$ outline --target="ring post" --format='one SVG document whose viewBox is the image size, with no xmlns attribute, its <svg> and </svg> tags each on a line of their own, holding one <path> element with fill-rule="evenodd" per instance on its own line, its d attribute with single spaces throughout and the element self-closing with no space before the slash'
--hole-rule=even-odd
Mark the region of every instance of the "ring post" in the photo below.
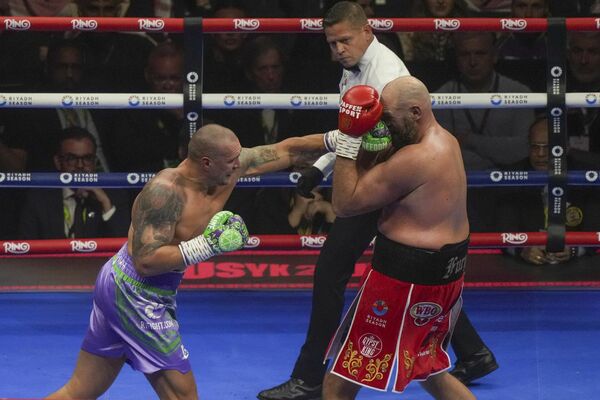
<svg viewBox="0 0 600 400">
<path fill-rule="evenodd" d="M 547 107 L 549 140 L 548 203 L 548 241 L 546 247 L 547 252 L 560 252 L 564 250 L 565 242 L 565 216 L 567 193 L 567 164 L 566 151 L 567 147 L 566 104 L 566 41 L 567 31 L 565 18 L 550 18 L 548 26 L 548 43 L 552 43 L 552 46 L 547 46 L 547 94 L 548 98 Z"/>
<path fill-rule="evenodd" d="M 183 89 L 183 109 L 188 132 L 190 138 L 197 129 L 202 126 L 202 93 L 203 71 L 203 37 L 202 18 L 184 18 L 184 49 L 185 75 L 183 80 L 184 84 Z"/>
</svg>

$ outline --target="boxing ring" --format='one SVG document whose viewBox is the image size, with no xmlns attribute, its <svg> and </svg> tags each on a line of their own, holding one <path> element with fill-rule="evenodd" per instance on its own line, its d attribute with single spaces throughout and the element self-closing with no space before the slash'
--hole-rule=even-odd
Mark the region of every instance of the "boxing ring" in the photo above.
<svg viewBox="0 0 600 400">
<path fill-rule="evenodd" d="M 564 156 L 567 107 L 600 107 L 600 93 L 565 93 L 565 68 L 559 54 L 548 54 L 548 93 L 431 94 L 433 108 L 497 108 L 546 107 L 556 135 L 551 135 L 551 169 L 548 173 L 527 171 L 493 171 L 468 173 L 470 187 L 548 185 L 551 208 L 549 232 L 472 233 L 464 303 L 475 326 L 498 359 L 501 368 L 472 387 L 476 397 L 484 399 L 592 399 L 600 390 L 594 366 L 600 354 L 593 341 L 600 331 L 600 291 L 594 290 L 600 286 L 600 270 L 593 260 L 566 269 L 560 265 L 536 268 L 509 261 L 500 254 L 503 247 L 545 245 L 555 249 L 567 245 L 599 247 L 600 232 L 564 232 L 565 193 L 568 185 L 595 186 L 600 182 L 599 171 L 567 171 Z M 310 304 L 310 289 L 314 265 L 325 236 L 264 235 L 251 237 L 244 250 L 224 255 L 187 268 L 178 298 L 183 341 L 190 352 L 201 399 L 251 399 L 263 389 L 287 378 L 304 337 Z M 0 353 L 0 398 L 40 397 L 59 387 L 69 376 L 87 324 L 94 278 L 102 263 L 120 247 L 126 238 L 98 239 L 16 240 L 0 241 L 0 310 L 4 345 Z M 79 31 L 124 31 L 184 33 L 186 40 L 186 81 L 183 94 L 128 93 L 0 93 L 0 108 L 183 108 L 190 133 L 202 123 L 202 108 L 242 109 L 247 108 L 336 109 L 338 94 L 302 93 L 268 94 L 202 93 L 202 35 L 219 32 L 280 32 L 297 33 L 322 31 L 321 19 L 205 19 L 0 17 L 0 30 Z M 544 31 L 561 43 L 567 30 L 600 30 L 600 18 L 575 18 L 563 20 L 474 18 L 470 19 L 370 19 L 374 31 L 484 30 L 537 32 Z M 123 173 L 72 174 L 0 172 L 0 187 L 84 187 L 139 188 L 152 178 L 153 173 L 133 172 Z M 132 399 L 155 397 L 143 376 L 125 367 L 116 382 L 101 399 Z M 278 173 L 240 180 L 239 187 L 292 187 L 298 179 L 298 173 Z M 369 249 L 357 264 L 349 289 L 355 288 L 371 254 Z M 403 396 L 413 399 L 428 399 L 416 385 L 411 385 Z M 385 399 L 393 395 L 363 390 L 359 399 Z"/>
</svg>

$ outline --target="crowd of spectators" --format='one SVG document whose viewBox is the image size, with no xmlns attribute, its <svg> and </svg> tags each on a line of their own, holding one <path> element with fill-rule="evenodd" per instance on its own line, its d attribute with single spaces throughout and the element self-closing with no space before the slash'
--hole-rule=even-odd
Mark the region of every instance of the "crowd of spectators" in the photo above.
<svg viewBox="0 0 600 400">
<path fill-rule="evenodd" d="M 181 93 L 183 85 L 184 55 L 182 35 L 165 33 L 27 32 L 0 31 L 0 92 L 64 92 Z M 140 171 L 153 172 L 177 164 L 185 155 L 187 142 L 182 109 L 148 110 L 41 109 L 4 110 L 0 109 L 0 171 L 11 172 L 61 170 L 60 157 L 51 149 L 58 149 L 64 134 L 77 128 L 91 137 L 95 150 L 93 171 L 106 172 Z M 424 81 L 432 93 L 520 92 L 545 92 L 545 62 L 547 42 L 545 33 L 489 33 L 403 32 L 377 34 L 378 39 L 401 57 L 412 74 Z M 336 93 L 340 71 L 321 33 L 288 34 L 220 33 L 205 36 L 203 91 L 210 93 Z M 243 18 L 248 17 L 319 17 L 335 0 L 164 0 L 149 2 L 123 0 L 0 0 L 1 16 L 165 17 Z M 440 123 L 459 138 L 467 171 L 512 168 L 531 154 L 530 127 L 542 110 L 455 109 L 435 111 Z M 600 15 L 600 0 L 519 0 L 421 0 L 391 1 L 358 0 L 369 17 L 427 18 L 484 17 L 546 18 Z M 226 207 L 244 215 L 252 232 L 260 233 L 325 233 L 333 218 L 326 188 L 315 194 L 315 199 L 298 198 L 291 189 L 255 189 L 237 188 Z M 204 121 L 220 123 L 235 131 L 243 146 L 250 147 L 316 131 L 326 131 L 335 128 L 337 115 L 334 110 L 261 110 L 204 110 Z M 568 34 L 568 92 L 600 92 L 600 32 L 573 32 Z M 568 110 L 569 159 L 575 164 L 600 169 L 600 120 L 597 107 Z M 33 229 L 19 230 L 23 204 L 32 205 L 31 196 L 47 197 L 51 191 L 4 189 L 0 192 L 0 240 L 29 235 L 47 239 L 48 233 Z M 494 209 L 502 195 L 470 189 L 469 210 L 473 231 L 496 231 L 501 227 Z M 74 235 L 66 229 L 53 230 L 59 236 Z M 107 235 L 123 235 L 122 231 L 105 231 Z M 79 157 L 73 163 L 92 161 Z"/>
</svg>

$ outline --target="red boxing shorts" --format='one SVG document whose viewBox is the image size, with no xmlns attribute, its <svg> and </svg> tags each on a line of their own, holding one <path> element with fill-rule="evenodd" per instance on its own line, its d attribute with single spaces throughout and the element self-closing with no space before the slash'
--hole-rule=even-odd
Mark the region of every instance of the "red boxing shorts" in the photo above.
<svg viewBox="0 0 600 400">
<path fill-rule="evenodd" d="M 459 314 L 462 303 L 461 295 L 468 243 L 468 239 L 460 243 L 444 246 L 439 252 L 405 246 L 390 240 L 380 234 L 377 238 L 374 252 L 372 269 L 365 272 L 364 282 L 331 342 L 326 358 L 334 357 L 332 373 L 359 385 L 382 391 L 386 391 L 392 378 L 392 369 L 396 366 L 393 388 L 393 392 L 402 392 L 412 380 L 425 380 L 431 375 L 446 371 L 450 366 L 450 359 L 446 351 L 455 321 Z"/>
</svg>

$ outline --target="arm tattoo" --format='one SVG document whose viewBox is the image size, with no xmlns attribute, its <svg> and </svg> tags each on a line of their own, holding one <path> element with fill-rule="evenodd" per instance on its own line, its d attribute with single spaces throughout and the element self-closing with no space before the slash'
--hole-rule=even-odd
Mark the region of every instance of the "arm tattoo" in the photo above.
<svg viewBox="0 0 600 400">
<path fill-rule="evenodd" d="M 258 146 L 242 153 L 243 157 L 242 163 L 246 160 L 248 168 L 254 167 L 255 168 L 267 163 L 279 160 L 283 157 L 277 151 L 273 145 L 265 145 L 263 146 Z M 305 165 L 315 161 L 323 154 L 323 150 L 317 150 L 309 151 L 290 148 L 289 153 L 285 155 L 287 158 L 288 154 L 292 165 Z"/>
<path fill-rule="evenodd" d="M 278 160 L 280 157 L 275 149 L 271 146 L 260 146 L 255 149 L 255 156 L 252 162 L 253 166 L 259 166 L 266 163 L 273 161 Z"/>
<path fill-rule="evenodd" d="M 156 183 L 144 188 L 137 200 L 133 211 L 132 218 L 134 231 L 132 244 L 133 254 L 137 257 L 143 257 L 152 253 L 157 249 L 171 242 L 174 236 L 175 231 L 175 227 L 181 216 L 184 204 L 184 200 L 179 192 L 171 186 L 160 183 Z"/>
</svg>

